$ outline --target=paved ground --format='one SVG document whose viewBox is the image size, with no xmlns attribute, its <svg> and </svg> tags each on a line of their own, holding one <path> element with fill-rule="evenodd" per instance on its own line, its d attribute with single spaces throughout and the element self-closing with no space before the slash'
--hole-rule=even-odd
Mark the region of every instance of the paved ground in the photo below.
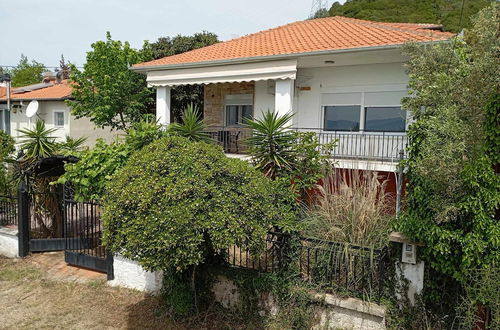
<svg viewBox="0 0 500 330">
<path fill-rule="evenodd" d="M 248 329 L 259 328 L 246 323 L 235 315 L 219 310 L 215 306 L 205 313 L 180 321 L 172 319 L 160 298 L 146 295 L 137 291 L 106 286 L 104 274 L 69 266 L 64 263 L 62 253 L 49 253 L 47 254 L 38 254 L 22 259 L 8 259 L 0 257 L 0 329 Z"/>
</svg>

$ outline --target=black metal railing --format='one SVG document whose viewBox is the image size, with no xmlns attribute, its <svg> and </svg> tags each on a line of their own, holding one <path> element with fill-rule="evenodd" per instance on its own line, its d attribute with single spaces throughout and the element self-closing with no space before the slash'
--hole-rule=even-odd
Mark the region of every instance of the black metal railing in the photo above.
<svg viewBox="0 0 500 330">
<path fill-rule="evenodd" d="M 291 244 L 292 248 L 287 247 L 286 236 L 278 233 L 269 233 L 266 240 L 266 247 L 262 253 L 254 255 L 244 248 L 233 246 L 229 247 L 226 253 L 226 262 L 231 266 L 270 273 L 279 271 L 285 268 L 289 271 L 295 272 L 301 280 L 312 283 L 333 291 L 338 294 L 354 295 L 366 300 L 380 300 L 384 293 L 388 252 L 387 248 L 377 249 L 339 242 L 325 241 L 301 237 L 296 242 Z"/>
<path fill-rule="evenodd" d="M 85 202 L 80 202 L 69 199 L 64 199 L 65 219 L 66 249 L 75 252 L 98 258 L 105 260 L 107 256 L 105 248 L 102 243 L 102 232 L 103 228 L 101 218 L 101 208 L 100 204 L 91 201 Z"/>
<path fill-rule="evenodd" d="M 17 197 L 5 195 L 0 195 L 0 226 L 18 225 L 18 218 L 17 214 L 18 208 L 18 202 Z"/>
<path fill-rule="evenodd" d="M 60 238 L 64 237 L 62 198 L 61 194 L 57 192 L 38 192 L 32 191 L 29 195 L 29 210 L 28 208 L 29 223 L 30 239 Z"/>
<path fill-rule="evenodd" d="M 339 159 L 358 160 L 367 160 L 394 163 L 399 161 L 399 154 L 401 150 L 405 151 L 408 140 L 406 133 L 388 132 L 357 132 L 335 131 L 324 131 L 320 129 L 310 128 L 294 128 L 292 129 L 301 132 L 314 132 L 317 136 L 320 144 L 325 145 L 336 141 L 336 144 L 332 151 L 332 156 Z M 211 126 L 207 128 L 207 133 L 214 142 L 222 146 L 226 153 L 232 153 L 243 154 L 247 153 L 249 149 L 248 138 L 252 136 L 252 132 L 250 129 L 238 127 L 223 127 Z"/>
</svg>

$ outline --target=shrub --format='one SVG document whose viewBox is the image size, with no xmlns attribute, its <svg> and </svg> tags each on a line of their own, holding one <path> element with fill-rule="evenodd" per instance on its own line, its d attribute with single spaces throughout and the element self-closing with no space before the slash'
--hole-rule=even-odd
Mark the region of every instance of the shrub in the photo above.
<svg viewBox="0 0 500 330">
<path fill-rule="evenodd" d="M 6 163 L 8 159 L 15 150 L 14 145 L 15 141 L 10 135 L 1 130 L 0 131 L 0 194 L 9 194 L 12 189 L 12 181 L 8 173 Z"/>
<path fill-rule="evenodd" d="M 103 194 L 105 186 L 117 169 L 123 166 L 130 156 L 131 149 L 128 145 L 117 143 L 106 144 L 104 140 L 98 139 L 96 145 L 91 149 L 82 151 L 78 154 L 79 160 L 77 163 L 69 163 L 65 164 L 65 174 L 58 179 L 57 183 L 63 184 L 69 181 L 73 184 L 75 191 L 75 200 L 83 201 L 86 200 L 100 200 Z"/>
<path fill-rule="evenodd" d="M 104 202 L 104 242 L 110 249 L 138 262 L 147 270 L 162 270 L 175 269 L 181 272 L 191 266 L 200 264 L 234 244 L 257 250 L 263 246 L 264 238 L 271 225 L 278 225 L 289 231 L 294 221 L 294 194 L 279 181 L 270 181 L 244 161 L 227 158 L 220 147 L 200 142 L 192 142 L 182 137 L 166 137 L 154 142 L 132 156 L 129 162 L 114 175 L 107 186 L 107 192 Z"/>
</svg>

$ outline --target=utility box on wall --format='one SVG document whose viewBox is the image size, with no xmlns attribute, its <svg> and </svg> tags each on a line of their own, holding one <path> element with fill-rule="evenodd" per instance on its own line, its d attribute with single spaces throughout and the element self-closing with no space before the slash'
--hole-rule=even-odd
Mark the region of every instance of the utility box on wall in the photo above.
<svg viewBox="0 0 500 330">
<path fill-rule="evenodd" d="M 404 242 L 402 246 L 402 260 L 401 260 L 403 263 L 416 264 L 416 245 Z"/>
</svg>

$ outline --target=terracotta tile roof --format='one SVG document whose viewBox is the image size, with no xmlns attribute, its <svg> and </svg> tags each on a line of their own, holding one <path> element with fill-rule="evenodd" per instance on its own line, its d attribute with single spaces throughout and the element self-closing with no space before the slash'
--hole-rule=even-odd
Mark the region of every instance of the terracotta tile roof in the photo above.
<svg viewBox="0 0 500 330">
<path fill-rule="evenodd" d="M 47 87 L 42 88 L 23 92 L 21 88 L 12 88 L 11 93 L 11 100 L 63 100 L 68 98 L 71 96 L 72 88 L 67 80 L 64 80 L 60 83 L 53 83 L 47 84 Z M 0 89 L 0 101 L 6 101 L 6 88 L 2 87 Z"/>
<path fill-rule="evenodd" d="M 350 49 L 391 45 L 399 45 L 409 41 L 422 42 L 445 40 L 451 38 L 453 34 L 439 30 L 440 26 L 433 24 L 393 23 L 384 23 L 337 16 L 319 19 L 300 21 L 245 36 L 187 52 L 147 62 L 139 63 L 132 66 L 138 68 L 146 66 L 169 65 L 250 58 L 254 57 L 303 53 L 333 50 Z"/>
</svg>

